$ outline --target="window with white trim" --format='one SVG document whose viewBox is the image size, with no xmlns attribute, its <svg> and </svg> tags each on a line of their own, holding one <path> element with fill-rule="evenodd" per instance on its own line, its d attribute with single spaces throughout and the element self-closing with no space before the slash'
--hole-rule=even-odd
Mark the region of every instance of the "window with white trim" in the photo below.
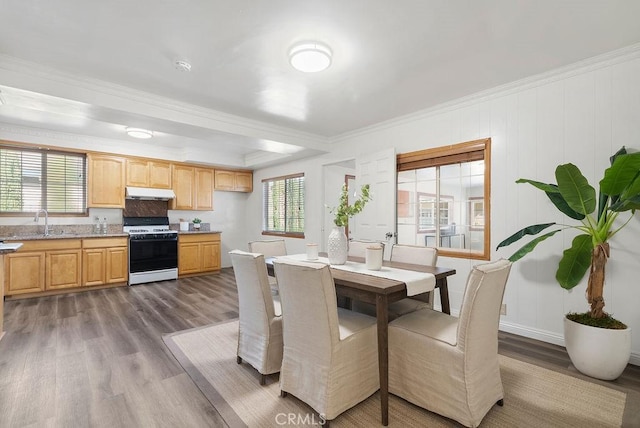
<svg viewBox="0 0 640 428">
<path fill-rule="evenodd" d="M 272 178 L 262 180 L 263 186 L 263 235 L 275 235 L 304 238 L 304 207 L 305 201 L 304 174 L 297 174 L 288 176 Z"/>
</svg>

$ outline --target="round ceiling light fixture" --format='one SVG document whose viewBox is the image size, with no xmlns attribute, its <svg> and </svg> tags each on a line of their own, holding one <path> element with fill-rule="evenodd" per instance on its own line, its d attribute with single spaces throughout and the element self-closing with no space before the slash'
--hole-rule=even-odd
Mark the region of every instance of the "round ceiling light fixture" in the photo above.
<svg viewBox="0 0 640 428">
<path fill-rule="evenodd" d="M 126 131 L 129 136 L 136 138 L 144 139 L 148 139 L 153 137 L 153 131 L 148 130 L 140 128 L 128 127 L 126 127 Z"/>
<path fill-rule="evenodd" d="M 326 69 L 331 65 L 332 55 L 331 49 L 326 45 L 319 42 L 304 42 L 294 45 L 289 52 L 289 57 L 291 65 L 297 70 L 308 73 L 320 72 Z"/>
</svg>

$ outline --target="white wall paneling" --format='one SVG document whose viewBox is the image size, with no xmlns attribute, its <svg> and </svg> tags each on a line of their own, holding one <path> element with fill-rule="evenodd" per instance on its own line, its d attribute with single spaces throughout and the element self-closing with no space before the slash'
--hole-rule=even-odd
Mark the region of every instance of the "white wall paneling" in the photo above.
<svg viewBox="0 0 640 428">
<path fill-rule="evenodd" d="M 491 239 L 492 259 L 510 256 L 519 246 L 495 251 L 497 243 L 528 224 L 556 221 L 560 223 L 572 221 L 557 212 L 543 193 L 529 185 L 514 183 L 520 177 L 555 183 L 554 169 L 560 163 L 571 162 L 579 166 L 593 186 L 597 186 L 609 156 L 623 144 L 633 150 L 640 150 L 640 60 L 635 49 L 625 57 L 616 57 L 605 62 L 572 68 L 568 71 L 546 74 L 538 80 L 532 78 L 455 102 L 445 106 L 377 125 L 336 139 L 332 153 L 317 158 L 257 171 L 257 179 L 297 172 L 307 173 L 307 195 L 315 194 L 322 186 L 310 177 L 321 177 L 322 165 L 364 151 L 371 152 L 393 146 L 400 153 L 488 137 L 492 137 L 492 234 Z M 568 230 L 542 243 L 534 253 L 514 265 L 506 291 L 507 315 L 501 318 L 504 330 L 558 344 L 563 344 L 562 318 L 568 310 L 584 311 L 588 307 L 584 295 L 586 279 L 570 292 L 563 291 L 555 281 L 555 271 L 563 249 L 570 243 L 574 233 Z M 640 288 L 637 283 L 640 241 L 634 238 L 640 230 L 640 219 L 634 218 L 624 235 L 616 236 L 612 244 L 612 257 L 607 268 L 606 309 L 632 327 L 632 362 L 640 365 Z M 458 273 L 449 280 L 452 310 L 455 314 L 459 308 L 467 276 L 475 261 L 441 257 L 438 264 L 455 268 Z M 322 203 L 307 199 L 307 234 L 320 235 L 323 211 Z M 248 221 L 255 235 L 259 235 L 261 192 L 255 192 L 249 196 Z M 298 250 L 302 252 L 304 243 L 300 242 Z"/>
</svg>

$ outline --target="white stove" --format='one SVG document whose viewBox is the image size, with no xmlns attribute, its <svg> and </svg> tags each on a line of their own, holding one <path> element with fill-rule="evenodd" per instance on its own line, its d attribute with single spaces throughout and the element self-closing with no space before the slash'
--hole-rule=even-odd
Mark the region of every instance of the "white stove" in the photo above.
<svg viewBox="0 0 640 428">
<path fill-rule="evenodd" d="M 166 280 L 177 279 L 178 274 L 177 263 L 177 241 L 178 231 L 170 230 L 168 217 L 123 217 L 123 231 L 129 234 L 129 285 Z"/>
</svg>

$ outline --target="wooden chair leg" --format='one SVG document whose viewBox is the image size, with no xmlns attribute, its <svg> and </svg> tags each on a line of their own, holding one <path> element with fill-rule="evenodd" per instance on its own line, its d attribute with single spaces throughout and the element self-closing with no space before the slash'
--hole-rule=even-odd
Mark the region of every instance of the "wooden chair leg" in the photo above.
<svg viewBox="0 0 640 428">
<path fill-rule="evenodd" d="M 501 400 L 498 400 L 496 404 L 501 407 L 503 407 L 504 403 L 504 399 L 499 399 Z"/>
<path fill-rule="evenodd" d="M 241 364 L 242 362 L 242 358 L 238 356 L 237 357 L 237 364 Z"/>
<path fill-rule="evenodd" d="M 260 385 L 264 386 L 266 383 L 266 375 L 262 374 L 260 374 Z"/>
<path fill-rule="evenodd" d="M 288 393 L 282 390 L 281 389 L 280 395 L 282 398 L 286 397 Z"/>
</svg>

